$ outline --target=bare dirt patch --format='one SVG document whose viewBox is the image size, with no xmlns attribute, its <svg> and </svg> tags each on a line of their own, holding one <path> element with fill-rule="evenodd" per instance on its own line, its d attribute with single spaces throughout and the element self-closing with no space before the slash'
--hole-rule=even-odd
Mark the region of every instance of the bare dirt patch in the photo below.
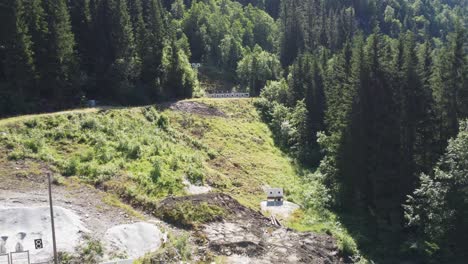
<svg viewBox="0 0 468 264">
<path fill-rule="evenodd" d="M 211 116 L 226 117 L 226 114 L 222 111 L 214 107 L 205 104 L 200 102 L 188 101 L 180 101 L 170 105 L 169 109 L 176 111 L 184 112 L 194 114 L 202 115 L 207 116 Z"/>
<path fill-rule="evenodd" d="M 226 256 L 228 263 L 344 263 L 339 254 L 335 239 L 328 235 L 309 233 L 301 233 L 273 225 L 270 220 L 259 212 L 245 207 L 228 195 L 220 193 L 209 193 L 198 195 L 167 198 L 160 203 L 160 208 L 168 209 L 176 206 L 180 203 L 190 202 L 195 205 L 205 203 L 223 208 L 227 213 L 221 218 L 216 218 L 212 221 L 205 223 L 194 230 L 194 235 L 200 237 L 198 251 L 209 251 L 216 255 Z"/>
</svg>

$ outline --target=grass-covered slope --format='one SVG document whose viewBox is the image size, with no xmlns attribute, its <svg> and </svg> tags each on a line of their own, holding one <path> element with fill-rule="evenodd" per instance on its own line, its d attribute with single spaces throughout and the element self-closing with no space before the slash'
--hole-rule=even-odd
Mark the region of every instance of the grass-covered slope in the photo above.
<svg viewBox="0 0 468 264">
<path fill-rule="evenodd" d="M 205 174 L 208 182 L 219 189 L 232 195 L 245 205 L 253 207 L 258 207 L 261 200 L 265 195 L 263 188 L 265 185 L 283 187 L 290 195 L 298 185 L 299 179 L 291 162 L 274 144 L 271 133 L 266 124 L 262 123 L 253 105 L 253 100 L 245 99 L 234 100 L 230 99 L 220 100 L 198 100 L 211 108 L 220 110 L 224 115 L 219 117 L 208 117 L 203 115 L 189 114 L 179 111 L 164 111 L 168 115 L 175 129 L 197 140 L 214 154 L 211 158 L 204 161 Z"/>
<path fill-rule="evenodd" d="M 311 173 L 302 170 L 275 146 L 272 135 L 266 124 L 262 122 L 254 106 L 255 99 L 198 99 L 178 102 L 173 105 L 124 108 L 85 109 L 54 114 L 19 117 L 0 121 L 0 175 L 8 175 L 7 171 L 16 160 L 27 160 L 28 164 L 37 164 L 41 167 L 46 166 L 56 174 L 65 177 L 73 176 L 85 182 L 115 193 L 131 204 L 151 209 L 156 208 L 156 203 L 169 195 L 185 195 L 184 180 L 196 185 L 210 185 L 214 190 L 230 194 L 242 204 L 259 210 L 259 203 L 265 196 L 263 188 L 267 186 L 284 188 L 287 198 L 303 206 L 303 210 L 295 214 L 290 226 L 302 230 L 321 232 L 330 232 L 336 236 L 341 250 L 355 254 L 356 245 L 329 211 L 323 209 L 326 194 Z"/>
<path fill-rule="evenodd" d="M 298 178 L 289 160 L 275 147 L 267 126 L 261 122 L 250 99 L 238 100 L 197 100 L 210 108 L 215 108 L 223 114 L 215 116 L 192 113 L 189 109 L 185 111 L 176 111 L 169 108 L 144 107 L 79 111 L 73 111 L 52 115 L 29 116 L 0 121 L 0 145 L 2 149 L 2 158 L 7 160 L 32 159 L 47 163 L 59 174 L 66 176 L 76 176 L 89 183 L 115 189 L 126 197 L 140 202 L 158 200 L 168 195 L 184 195 L 183 179 L 187 179 L 194 184 L 207 183 L 217 189 L 231 194 L 247 205 L 256 208 L 264 194 L 262 188 L 266 185 L 283 187 L 287 190 L 293 189 L 297 184 Z"/>
</svg>

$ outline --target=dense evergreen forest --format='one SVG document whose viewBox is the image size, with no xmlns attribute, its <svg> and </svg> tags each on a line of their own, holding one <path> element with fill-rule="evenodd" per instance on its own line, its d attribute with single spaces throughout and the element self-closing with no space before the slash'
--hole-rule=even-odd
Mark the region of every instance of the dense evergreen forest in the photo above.
<svg viewBox="0 0 468 264">
<path fill-rule="evenodd" d="M 249 91 L 252 96 L 260 96 L 255 104 L 273 132 L 277 143 L 303 166 L 317 168 L 320 182 L 326 187 L 329 198 L 326 206 L 342 215 L 342 219 L 359 242 L 359 246 L 371 257 L 384 262 L 412 259 L 427 263 L 463 263 L 468 255 L 468 244 L 464 239 L 468 231 L 468 126 L 467 40 L 468 5 L 464 0 L 139 0 L 0 0 L 0 116 L 64 108 L 80 104 L 90 98 L 114 104 L 144 104 L 203 95 L 203 89 L 198 80 L 198 73 L 189 62 L 203 63 L 200 72 L 209 72 L 212 78 L 227 79 L 234 84 L 234 90 Z"/>
</svg>

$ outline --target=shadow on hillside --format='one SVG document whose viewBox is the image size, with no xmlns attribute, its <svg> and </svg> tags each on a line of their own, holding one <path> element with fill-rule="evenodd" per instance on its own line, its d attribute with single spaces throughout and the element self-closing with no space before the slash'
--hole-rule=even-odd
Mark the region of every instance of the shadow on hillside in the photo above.
<svg viewBox="0 0 468 264">
<path fill-rule="evenodd" d="M 335 211 L 339 218 L 339 222 L 343 225 L 356 242 L 361 253 L 366 259 L 375 263 L 384 264 L 402 263 L 411 264 L 420 264 L 424 263 L 418 256 L 404 253 L 406 238 L 404 230 L 397 231 L 387 230 L 383 228 L 378 229 L 376 221 L 365 212 L 361 210 L 357 211 L 351 212 L 341 212 Z"/>
</svg>

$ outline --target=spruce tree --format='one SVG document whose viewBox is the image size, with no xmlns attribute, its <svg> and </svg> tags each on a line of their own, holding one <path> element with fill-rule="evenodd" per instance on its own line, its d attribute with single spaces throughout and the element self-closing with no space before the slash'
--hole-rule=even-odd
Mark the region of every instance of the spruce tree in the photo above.
<svg viewBox="0 0 468 264">
<path fill-rule="evenodd" d="M 456 31 L 450 34 L 450 41 L 446 47 L 441 48 L 438 52 L 432 71 L 432 76 L 431 80 L 433 93 L 436 100 L 438 117 L 441 124 L 440 133 L 440 138 L 442 142 L 447 142 L 448 139 L 455 136 L 458 131 L 458 124 L 460 117 L 466 116 L 465 110 L 467 102 L 467 85 L 465 80 L 466 76 L 466 56 L 464 52 L 465 34 L 463 28 L 457 27 Z"/>
<path fill-rule="evenodd" d="M 461 22 L 456 25 L 455 31 L 450 42 L 450 50 L 451 70 L 449 74 L 449 78 L 454 86 L 453 88 L 456 98 L 457 103 L 456 107 L 457 111 L 457 116 L 461 119 L 468 117 L 468 84 L 467 79 L 468 71 L 466 51 L 466 46 L 467 40 L 466 33 L 466 29 L 462 27 Z"/>
<path fill-rule="evenodd" d="M 43 77 L 42 88 L 50 98 L 59 99 L 70 99 L 77 92 L 73 90 L 77 87 L 75 85 L 77 69 L 77 61 L 74 48 L 75 46 L 74 35 L 71 28 L 70 18 L 65 0 L 51 0 L 44 2 L 45 7 L 46 19 L 48 26 L 48 41 L 47 52 L 48 54 L 46 70 Z"/>
<path fill-rule="evenodd" d="M 369 36 L 366 46 L 366 56 L 368 75 L 362 84 L 362 92 L 360 96 L 363 114 L 364 143 L 366 150 L 364 163 L 366 168 L 363 187 L 364 200 L 372 217 L 376 222 L 376 227 L 385 232 L 379 232 L 382 238 L 388 238 L 385 234 L 391 234 L 401 227 L 402 214 L 401 207 L 402 191 L 400 190 L 399 159 L 394 157 L 399 151 L 398 107 L 394 97 L 395 92 L 389 78 L 388 63 L 385 59 L 385 41 L 379 31 Z"/>
<path fill-rule="evenodd" d="M 41 90 L 48 89 L 44 82 L 44 75 L 45 77 L 47 72 L 48 66 L 48 34 L 49 34 L 48 25 L 46 20 L 46 16 L 43 5 L 45 3 L 41 0 L 30 0 L 29 3 L 28 8 L 26 8 L 28 28 L 31 36 L 32 45 L 32 49 L 34 54 L 34 63 L 36 70 L 36 74 L 35 76 L 37 88 L 34 94 L 39 97 L 41 97 Z"/>
<path fill-rule="evenodd" d="M 283 66 L 284 67 L 291 65 L 298 54 L 303 51 L 304 43 L 304 39 L 303 32 L 301 28 L 299 9 L 300 4 L 298 0 L 292 0 L 290 1 L 282 1 L 281 6 L 281 26 L 282 32 L 280 48 L 280 59 Z"/>
<path fill-rule="evenodd" d="M 70 1 L 69 4 L 70 13 L 72 28 L 74 35 L 75 35 L 76 47 L 77 52 L 80 62 L 81 69 L 87 74 L 92 75 L 93 67 L 93 44 L 94 44 L 92 32 L 92 12 L 90 4 L 90 0 L 78 0 L 74 1 Z"/>
<path fill-rule="evenodd" d="M 402 63 L 399 72 L 402 79 L 399 92 L 400 116 L 400 158 L 401 192 L 406 195 L 412 191 L 415 185 L 418 175 L 422 172 L 428 172 L 432 167 L 432 163 L 436 161 L 431 155 L 433 152 L 433 147 L 436 143 L 435 138 L 435 120 L 433 114 L 432 96 L 430 92 L 424 85 L 418 73 L 418 61 L 416 49 L 415 37 L 413 33 L 405 33 L 401 38 L 403 48 Z"/>
<path fill-rule="evenodd" d="M 305 164 L 309 164 L 313 166 L 318 166 L 321 157 L 317 140 L 317 133 L 324 130 L 325 97 L 324 90 L 324 85 L 322 71 L 319 67 L 317 61 L 312 56 L 309 60 L 310 67 L 307 74 L 309 76 L 307 81 L 306 79 L 305 101 L 307 112 L 307 126 L 308 132 L 306 135 L 306 142 L 305 147 L 307 148 L 306 155 L 302 158 L 305 162 Z"/>
<path fill-rule="evenodd" d="M 141 0 L 128 0 L 127 2 L 133 29 L 133 33 L 135 40 L 136 49 L 139 57 L 142 58 L 144 54 L 144 44 L 145 30 L 145 26 L 143 18 L 143 9 L 142 5 Z"/>
<path fill-rule="evenodd" d="M 122 103 L 133 103 L 144 97 L 135 90 L 135 83 L 139 76 L 140 68 L 140 64 L 136 54 L 136 50 L 133 33 L 132 25 L 125 0 L 101 0 L 97 8 L 95 25 L 96 29 L 97 47 L 97 68 L 96 72 L 97 80 L 97 85 L 100 90 L 99 94 L 104 97 L 111 98 Z"/>
<path fill-rule="evenodd" d="M 142 75 L 141 77 L 143 82 L 147 88 L 147 92 L 153 100 L 157 98 L 161 91 L 160 92 L 163 76 L 163 71 L 164 71 L 162 63 L 164 45 L 164 39 L 166 35 L 164 31 L 164 15 L 161 3 L 159 0 L 143 0 L 143 17 L 145 25 L 145 32 L 143 41 L 142 68 Z"/>
<path fill-rule="evenodd" d="M 5 34 L 2 38 L 2 41 L 5 45 L 5 51 L 4 68 L 6 80 L 9 88 L 9 97 L 14 98 L 16 97 L 18 103 L 25 99 L 30 95 L 34 95 L 34 68 L 32 44 L 26 21 L 25 2 L 22 0 L 9 0 L 4 16 L 2 20 L 4 24 Z M 15 108 L 13 103 L 10 107 Z M 17 111 L 22 109 L 16 109 Z"/>
</svg>

